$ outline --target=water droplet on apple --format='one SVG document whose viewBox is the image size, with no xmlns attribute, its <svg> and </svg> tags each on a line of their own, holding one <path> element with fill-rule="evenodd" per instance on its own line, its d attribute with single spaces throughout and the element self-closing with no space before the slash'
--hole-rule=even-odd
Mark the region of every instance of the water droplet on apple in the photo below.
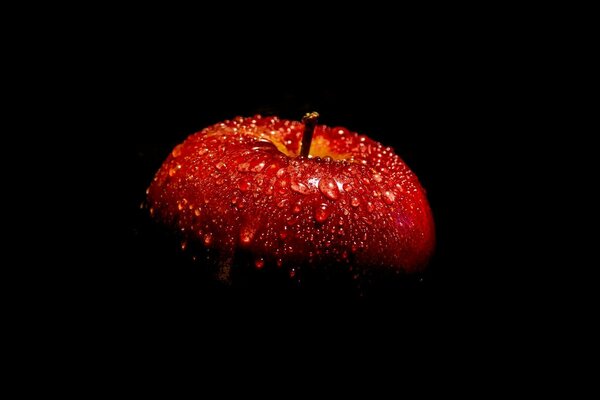
<svg viewBox="0 0 600 400">
<path fill-rule="evenodd" d="M 261 161 L 251 167 L 251 170 L 254 172 L 261 172 L 264 168 L 266 164 L 264 161 Z"/>
<path fill-rule="evenodd" d="M 332 211 L 328 205 L 326 204 L 321 204 L 316 208 L 315 215 L 315 219 L 319 222 L 321 223 L 325 221 L 330 216 Z"/>
<path fill-rule="evenodd" d="M 379 173 L 375 173 L 373 176 L 373 178 L 376 182 L 380 183 L 382 180 L 382 178 L 380 174 Z"/>
<path fill-rule="evenodd" d="M 202 209 L 198 208 L 194 210 L 194 213 L 198 218 L 201 214 L 201 210 Z"/>
<path fill-rule="evenodd" d="M 246 162 L 238 165 L 238 171 L 243 172 L 248 172 L 250 169 L 250 164 Z"/>
<path fill-rule="evenodd" d="M 295 268 L 292 268 L 289 273 L 290 277 L 290 278 L 294 278 L 296 276 L 296 272 Z"/>
<path fill-rule="evenodd" d="M 255 260 L 255 267 L 258 269 L 262 269 L 264 266 L 265 262 L 263 258 L 262 257 Z"/>
<path fill-rule="evenodd" d="M 302 203 L 299 201 L 295 203 L 293 208 L 292 211 L 295 214 L 299 214 L 302 209 Z"/>
<path fill-rule="evenodd" d="M 283 264 L 283 260 L 280 258 L 278 258 L 276 262 L 277 267 L 282 267 Z"/>
<path fill-rule="evenodd" d="M 204 242 L 205 246 L 210 247 L 212 245 L 213 241 L 213 235 L 211 233 L 207 233 L 204 238 Z"/>
<path fill-rule="evenodd" d="M 351 202 L 351 206 L 356 207 L 358 207 L 360 203 L 360 200 L 356 197 L 352 197 Z"/>
<path fill-rule="evenodd" d="M 279 235 L 281 239 L 285 239 L 288 235 L 288 229 L 290 229 L 286 226 L 285 225 L 282 231 L 280 231 Z"/>
<path fill-rule="evenodd" d="M 150 207 L 149 210 L 151 217 L 153 217 L 155 212 L 154 208 L 152 207 Z"/>
<path fill-rule="evenodd" d="M 243 245 L 247 245 L 250 244 L 254 236 L 255 232 L 255 231 L 248 227 L 243 227 L 240 233 L 240 240 Z"/>
<path fill-rule="evenodd" d="M 223 162 L 218 162 L 215 167 L 218 169 L 216 170 L 221 170 L 226 167 L 226 164 Z"/>
<path fill-rule="evenodd" d="M 337 185 L 334 179 L 325 177 L 319 181 L 318 187 L 324 196 L 332 200 L 337 200 L 339 197 L 339 190 Z"/>
<path fill-rule="evenodd" d="M 251 182 L 247 180 L 243 179 L 238 182 L 238 188 L 243 192 L 245 192 L 251 189 Z"/>
<path fill-rule="evenodd" d="M 395 194 L 391 191 L 387 190 L 389 191 L 385 191 L 383 197 L 385 203 L 389 205 L 393 203 L 395 200 Z"/>
<path fill-rule="evenodd" d="M 374 206 L 372 202 L 367 202 L 367 210 L 368 212 L 372 212 L 374 210 Z"/>
<path fill-rule="evenodd" d="M 296 192 L 304 195 L 310 192 L 309 188 L 304 183 L 296 181 L 297 180 L 292 180 L 291 183 L 291 189 Z"/>
<path fill-rule="evenodd" d="M 289 202 L 289 200 L 287 199 L 282 199 L 282 200 L 278 202 L 277 206 L 278 208 L 282 208 L 286 207 Z"/>
<path fill-rule="evenodd" d="M 345 192 L 350 192 L 354 189 L 352 185 L 348 183 L 344 183 L 342 187 Z"/>
<path fill-rule="evenodd" d="M 337 128 L 333 128 L 333 132 L 338 135 L 343 136 L 343 135 L 347 135 L 349 132 L 346 128 L 340 127 L 335 127 Z"/>
<path fill-rule="evenodd" d="M 180 144 L 174 148 L 172 152 L 172 156 L 175 158 L 179 157 L 181 155 L 181 151 L 182 145 Z"/>
</svg>

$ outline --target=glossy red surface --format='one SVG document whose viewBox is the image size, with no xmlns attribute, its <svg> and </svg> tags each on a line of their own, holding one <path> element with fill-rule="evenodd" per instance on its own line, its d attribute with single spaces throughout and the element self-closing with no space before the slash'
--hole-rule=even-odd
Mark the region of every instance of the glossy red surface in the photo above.
<svg viewBox="0 0 600 400">
<path fill-rule="evenodd" d="M 227 279 L 229 268 L 235 264 L 235 254 L 240 249 L 253 256 L 256 269 L 284 269 L 294 278 L 298 265 L 326 265 L 354 270 L 395 269 L 410 273 L 424 269 L 433 251 L 435 243 L 434 222 L 425 193 L 416 176 L 392 149 L 344 128 L 316 127 L 309 157 L 298 157 L 304 124 L 300 122 L 256 116 L 248 118 L 238 118 L 212 126 L 190 136 L 181 144 L 175 147 L 157 173 L 148 190 L 148 206 L 152 217 L 182 233 L 182 248 L 191 243 L 216 250 L 226 270 L 222 278 Z"/>
</svg>

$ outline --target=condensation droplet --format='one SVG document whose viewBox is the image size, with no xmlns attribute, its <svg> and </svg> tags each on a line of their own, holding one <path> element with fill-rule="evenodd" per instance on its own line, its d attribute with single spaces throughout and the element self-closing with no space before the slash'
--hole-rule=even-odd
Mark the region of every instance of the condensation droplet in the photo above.
<svg viewBox="0 0 600 400">
<path fill-rule="evenodd" d="M 385 191 L 384 194 L 383 198 L 385 203 L 389 205 L 392 204 L 395 200 L 395 194 L 391 191 L 387 190 L 389 191 Z"/>
<path fill-rule="evenodd" d="M 278 202 L 277 207 L 282 208 L 286 207 L 286 206 L 289 202 L 289 200 L 287 199 L 282 199 L 282 200 Z"/>
<path fill-rule="evenodd" d="M 292 179 L 291 185 L 291 189 L 296 192 L 304 195 L 305 194 L 309 193 L 310 189 L 304 183 L 293 180 Z"/>
<path fill-rule="evenodd" d="M 258 258 L 260 259 L 255 260 L 255 267 L 258 269 L 262 269 L 264 267 L 265 263 L 264 259 L 262 258 Z"/>
<path fill-rule="evenodd" d="M 181 155 L 181 151 L 182 145 L 180 144 L 176 146 L 175 147 L 172 151 L 172 156 L 176 158 L 180 156 Z"/>
<path fill-rule="evenodd" d="M 378 173 L 377 173 L 373 175 L 373 179 L 377 182 L 378 182 L 378 183 L 382 181 L 382 178 L 380 174 Z"/>
<path fill-rule="evenodd" d="M 153 217 L 155 212 L 154 208 L 152 207 L 150 207 L 149 210 L 151 217 Z"/>
<path fill-rule="evenodd" d="M 321 223 L 325 221 L 330 216 L 332 211 L 329 206 L 325 204 L 322 204 L 316 208 L 315 215 L 315 219 L 319 222 Z"/>
<path fill-rule="evenodd" d="M 244 179 L 242 179 L 238 184 L 238 188 L 243 192 L 250 190 L 251 186 L 251 182 L 248 181 Z"/>
<path fill-rule="evenodd" d="M 292 268 L 290 271 L 289 276 L 290 274 L 290 278 L 294 278 L 296 274 L 296 272 L 295 268 Z"/>
<path fill-rule="evenodd" d="M 194 213 L 196 216 L 200 216 L 201 215 L 201 211 L 199 208 L 194 210 Z"/>
<path fill-rule="evenodd" d="M 351 206 L 356 207 L 358 207 L 360 204 L 360 200 L 356 197 L 352 197 L 351 202 Z"/>
<path fill-rule="evenodd" d="M 266 162 L 262 161 L 252 167 L 252 171 L 255 172 L 260 172 L 264 169 L 265 165 L 265 163 Z"/>
<path fill-rule="evenodd" d="M 256 232 L 249 228 L 243 228 L 240 233 L 240 240 L 242 244 L 247 245 L 251 243 L 255 233 Z"/>
<path fill-rule="evenodd" d="M 250 168 L 250 164 L 246 162 L 238 165 L 238 171 L 243 172 L 248 172 Z"/>
<path fill-rule="evenodd" d="M 334 179 L 330 178 L 322 178 L 319 182 L 318 187 L 324 196 L 332 200 L 337 200 L 339 197 L 339 190 L 336 183 Z"/>
<path fill-rule="evenodd" d="M 354 189 L 352 185 L 348 183 L 344 183 L 342 187 L 344 191 L 349 192 L 353 190 Z"/>
<path fill-rule="evenodd" d="M 282 267 L 283 264 L 283 260 L 280 258 L 278 258 L 276 262 L 277 267 Z"/>
<path fill-rule="evenodd" d="M 219 170 L 221 170 L 226 167 L 226 164 L 223 162 L 218 162 L 215 167 Z"/>
<path fill-rule="evenodd" d="M 204 244 L 207 246 L 211 246 L 213 242 L 213 235 L 211 233 L 207 233 L 204 238 Z"/>
<path fill-rule="evenodd" d="M 301 202 L 296 202 L 298 203 L 295 203 L 293 208 L 292 211 L 294 214 L 298 214 L 302 210 L 302 206 Z"/>
<path fill-rule="evenodd" d="M 185 251 L 187 247 L 188 244 L 187 241 L 182 241 L 181 246 L 181 250 Z"/>
<path fill-rule="evenodd" d="M 367 202 L 367 211 L 372 212 L 374 210 L 374 206 L 372 202 Z"/>
<path fill-rule="evenodd" d="M 288 227 L 286 226 L 285 225 L 283 229 L 279 234 L 279 235 L 281 239 L 285 239 L 288 235 Z"/>
</svg>

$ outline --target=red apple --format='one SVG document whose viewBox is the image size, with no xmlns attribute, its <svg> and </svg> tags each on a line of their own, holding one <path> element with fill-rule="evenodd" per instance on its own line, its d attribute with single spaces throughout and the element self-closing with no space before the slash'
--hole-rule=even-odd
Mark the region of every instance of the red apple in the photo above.
<svg viewBox="0 0 600 400">
<path fill-rule="evenodd" d="M 351 270 L 356 274 L 378 270 L 392 270 L 413 273 L 424 269 L 434 249 L 435 239 L 433 218 L 425 193 L 416 176 L 391 148 L 342 127 L 332 128 L 316 124 L 317 113 L 307 114 L 303 122 L 284 120 L 274 117 L 240 117 L 214 125 L 192 135 L 174 148 L 157 173 L 147 192 L 147 202 L 151 215 L 162 223 L 177 229 L 181 234 L 183 247 L 206 248 L 217 259 L 219 266 L 218 278 L 230 281 L 240 252 L 253 257 L 253 268 L 264 270 L 285 270 L 293 278 L 301 268 L 334 268 Z"/>
</svg>

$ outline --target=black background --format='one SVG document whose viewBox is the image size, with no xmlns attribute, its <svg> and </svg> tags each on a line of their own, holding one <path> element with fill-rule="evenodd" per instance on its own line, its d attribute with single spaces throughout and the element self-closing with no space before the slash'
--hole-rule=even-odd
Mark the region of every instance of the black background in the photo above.
<svg viewBox="0 0 600 400">
<path fill-rule="evenodd" d="M 393 316 L 408 312 L 434 319 L 467 311 L 467 315 L 478 315 L 481 304 L 496 305 L 506 303 L 515 294 L 506 249 L 518 246 L 517 239 L 500 238 L 507 220 L 507 207 L 499 207 L 506 192 L 501 179 L 507 157 L 512 160 L 518 155 L 505 153 L 509 143 L 523 132 L 514 125 L 526 93 L 514 91 L 522 71 L 514 65 L 514 58 L 503 57 L 502 48 L 495 37 L 421 32 L 409 39 L 395 39 L 386 33 L 366 39 L 360 32 L 294 39 L 280 47 L 264 38 L 239 38 L 226 44 L 209 40 L 201 31 L 181 42 L 176 39 L 119 43 L 108 60 L 98 59 L 102 72 L 93 76 L 84 90 L 99 94 L 93 116 L 102 130 L 100 141 L 111 155 L 116 146 L 118 157 L 101 160 L 107 171 L 101 178 L 109 189 L 95 194 L 104 202 L 107 213 L 97 219 L 110 230 L 89 249 L 105 262 L 96 275 L 106 283 L 105 299 L 114 304 L 123 316 L 197 311 L 218 313 L 227 303 L 227 310 L 295 307 L 314 310 L 327 305 L 309 306 L 295 298 L 292 305 L 273 297 L 247 299 L 244 294 L 219 291 L 199 280 L 193 266 L 180 257 L 176 242 L 156 229 L 140 206 L 152 177 L 174 146 L 192 133 L 225 119 L 260 114 L 298 120 L 307 111 L 319 111 L 321 123 L 331 126 L 344 126 L 393 147 L 412 169 L 426 188 L 436 223 L 437 248 L 426 277 L 418 287 L 373 301 L 333 301 L 336 307 L 353 310 L 395 309 Z"/>
<path fill-rule="evenodd" d="M 283 78 L 251 73 L 214 74 L 184 66 L 185 73 L 170 68 L 165 76 L 132 86 L 129 100 L 136 107 L 125 108 L 130 126 L 120 131 L 118 141 L 127 145 L 127 167 L 123 172 L 125 179 L 123 240 L 127 270 L 118 272 L 126 298 L 143 307 L 178 307 L 196 302 L 203 307 L 219 306 L 226 298 L 244 305 L 244 297 L 234 293 L 216 295 L 190 270 L 197 267 L 185 262 L 178 253 L 176 241 L 170 241 L 156 232 L 144 211 L 139 209 L 153 175 L 174 146 L 190 134 L 219 121 L 241 115 L 277 115 L 283 118 L 298 119 L 307 111 L 316 110 L 321 114 L 320 122 L 332 126 L 344 126 L 393 147 L 419 177 L 428 194 L 437 227 L 437 249 L 424 282 L 416 289 L 388 299 L 387 306 L 426 308 L 430 310 L 467 304 L 478 296 L 488 296 L 497 271 L 496 260 L 486 253 L 487 244 L 483 227 L 493 219 L 492 210 L 486 209 L 488 179 L 494 178 L 484 170 L 488 139 L 480 138 L 479 130 L 487 130 L 486 135 L 494 135 L 494 126 L 487 121 L 486 129 L 479 125 L 489 116 L 481 93 L 496 88 L 488 82 L 474 83 L 478 76 L 431 65 L 414 65 L 399 71 L 383 59 L 380 64 L 341 70 L 345 77 L 336 77 L 338 65 L 334 56 L 324 68 L 312 67 L 318 81 L 295 70 Z M 211 295 L 201 295 L 203 290 Z"/>
</svg>

